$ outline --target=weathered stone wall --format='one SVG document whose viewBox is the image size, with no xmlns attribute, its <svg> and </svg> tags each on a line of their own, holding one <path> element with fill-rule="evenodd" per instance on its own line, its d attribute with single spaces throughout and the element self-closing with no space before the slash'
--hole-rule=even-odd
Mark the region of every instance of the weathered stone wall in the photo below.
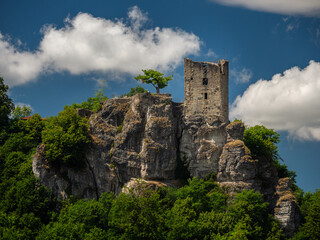
<svg viewBox="0 0 320 240">
<path fill-rule="evenodd" d="M 216 121 L 223 123 L 228 122 L 228 71 L 228 61 L 224 60 L 220 60 L 218 63 L 208 62 L 195 62 L 189 59 L 185 58 L 184 63 L 185 91 L 184 114 L 186 118 L 196 115 L 201 115 L 206 118 L 206 122 L 211 125 Z"/>
</svg>

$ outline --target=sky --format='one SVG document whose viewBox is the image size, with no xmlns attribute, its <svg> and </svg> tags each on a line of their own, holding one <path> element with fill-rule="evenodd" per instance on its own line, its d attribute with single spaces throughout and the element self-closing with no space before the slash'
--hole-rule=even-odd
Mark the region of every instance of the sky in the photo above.
<svg viewBox="0 0 320 240">
<path fill-rule="evenodd" d="M 248 125 L 262 124 L 279 132 L 282 137 L 279 146 L 279 153 L 288 167 L 297 173 L 297 184 L 305 191 L 314 191 L 320 187 L 320 0 L 162 0 L 158 1 L 142 0 L 113 1 L 105 0 L 57 0 L 53 1 L 43 0 L 0 0 L 0 74 L 9 88 L 9 95 L 16 105 L 29 105 L 34 112 L 46 117 L 57 115 L 65 105 L 81 102 L 94 95 L 104 79 L 106 84 L 105 93 L 108 97 L 115 97 L 128 92 L 138 84 L 134 78 L 143 69 L 151 68 L 173 76 L 173 80 L 169 84 L 162 92 L 172 94 L 174 102 L 184 102 L 183 58 L 187 57 L 195 61 L 211 61 L 216 62 L 220 59 L 229 59 L 229 100 L 230 120 L 236 118 L 241 119 Z M 152 86 L 142 85 L 151 92 L 155 92 Z"/>
</svg>

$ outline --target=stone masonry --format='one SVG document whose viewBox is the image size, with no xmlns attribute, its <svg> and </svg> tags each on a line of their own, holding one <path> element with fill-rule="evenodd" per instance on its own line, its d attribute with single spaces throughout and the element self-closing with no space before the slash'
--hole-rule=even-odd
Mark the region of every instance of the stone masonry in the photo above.
<svg viewBox="0 0 320 240">
<path fill-rule="evenodd" d="M 215 122 L 225 123 L 228 122 L 228 74 L 228 61 L 224 60 L 220 60 L 218 63 L 208 62 L 195 62 L 185 57 L 184 62 L 185 91 L 184 114 L 186 118 L 196 115 L 203 115 L 209 124 Z"/>
</svg>

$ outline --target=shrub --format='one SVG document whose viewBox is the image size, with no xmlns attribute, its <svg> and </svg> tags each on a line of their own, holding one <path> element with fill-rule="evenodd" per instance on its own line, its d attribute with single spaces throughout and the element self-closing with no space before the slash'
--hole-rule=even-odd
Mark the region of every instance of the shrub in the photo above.
<svg viewBox="0 0 320 240">
<path fill-rule="evenodd" d="M 66 107 L 57 117 L 52 117 L 49 121 L 42 133 L 43 141 L 45 145 L 46 157 L 49 161 L 51 163 L 55 165 L 65 164 L 71 166 L 82 166 L 84 158 L 84 153 L 86 145 L 90 142 L 88 131 L 88 126 L 87 119 L 81 117 L 77 115 L 76 110 L 70 107 Z"/>
<path fill-rule="evenodd" d="M 148 92 L 147 90 L 140 86 L 135 87 L 137 88 L 131 88 L 130 92 L 126 94 L 122 95 L 124 96 L 131 97 L 139 93 L 143 93 Z"/>
<path fill-rule="evenodd" d="M 278 149 L 276 145 L 280 140 L 280 135 L 272 129 L 269 129 L 264 126 L 257 125 L 253 127 L 246 127 L 244 134 L 244 139 L 245 144 L 251 151 L 254 157 L 259 157 L 263 156 L 271 158 L 274 160 L 278 159 Z"/>
</svg>

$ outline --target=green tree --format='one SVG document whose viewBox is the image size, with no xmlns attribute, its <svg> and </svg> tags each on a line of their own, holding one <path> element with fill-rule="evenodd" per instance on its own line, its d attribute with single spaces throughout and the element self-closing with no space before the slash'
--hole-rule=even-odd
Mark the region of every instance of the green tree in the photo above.
<svg viewBox="0 0 320 240">
<path fill-rule="evenodd" d="M 273 130 L 274 129 L 269 129 L 264 126 L 258 125 L 252 127 L 246 127 L 243 140 L 245 144 L 250 150 L 252 155 L 256 158 L 265 157 L 273 160 L 273 163 L 276 168 L 278 173 L 278 177 L 282 178 L 286 177 L 290 177 L 293 182 L 292 186 L 292 190 L 296 192 L 296 196 L 302 193 L 302 190 L 295 184 L 296 172 L 289 170 L 287 166 L 281 162 L 284 160 L 279 156 L 277 144 L 280 142 L 280 134 Z"/>
<path fill-rule="evenodd" d="M 108 232 L 110 239 L 159 239 L 166 239 L 165 236 L 166 232 L 164 228 L 164 210 L 161 205 L 160 196 L 157 191 L 152 191 L 146 188 L 142 195 L 138 195 L 121 193 L 114 201 L 109 215 L 109 226 L 110 228 Z"/>
<path fill-rule="evenodd" d="M 32 112 L 32 108 L 29 106 L 24 105 L 26 106 L 15 106 L 15 108 L 12 113 L 12 118 L 15 119 L 21 119 L 21 118 L 30 116 Z"/>
<path fill-rule="evenodd" d="M 277 145 L 280 141 L 280 134 L 279 134 L 272 129 L 269 129 L 264 126 L 256 125 L 257 126 L 250 127 L 246 127 L 244 134 L 244 139 L 243 139 L 246 146 L 250 149 L 253 156 L 256 157 L 264 156 L 276 160 L 279 158 Z"/>
<path fill-rule="evenodd" d="M 108 215 L 114 199 L 114 194 L 110 193 L 105 193 L 97 200 L 89 200 L 81 199 L 73 203 L 67 202 L 62 209 L 59 214 L 57 221 L 52 222 L 43 228 L 39 235 L 37 239 L 107 239 L 108 219 Z"/>
<path fill-rule="evenodd" d="M 14 108 L 14 106 L 11 99 L 7 96 L 8 86 L 4 84 L 4 82 L 3 78 L 0 77 L 0 128 L 8 124 L 8 119 L 11 112 Z"/>
<path fill-rule="evenodd" d="M 304 194 L 301 206 L 301 211 L 305 219 L 305 220 L 304 224 L 300 227 L 299 231 L 295 236 L 293 239 L 298 240 L 310 239 L 315 240 L 319 239 L 320 233 L 320 190 L 316 190 L 316 192 L 312 194 L 313 193 L 308 192 Z"/>
<path fill-rule="evenodd" d="M 252 190 L 246 190 L 238 194 L 237 194 L 229 209 L 235 221 L 235 225 L 233 231 L 227 234 L 232 235 L 233 239 L 243 239 L 242 237 L 243 236 L 247 237 L 245 239 L 275 239 L 279 239 L 282 234 L 280 227 L 275 221 L 272 215 L 269 214 L 268 209 L 269 204 L 263 201 L 263 195 Z"/>
<path fill-rule="evenodd" d="M 75 109 L 67 106 L 64 110 L 59 113 L 58 116 L 50 118 L 47 123 L 45 128 L 42 133 L 42 138 L 45 145 L 46 156 L 50 163 L 56 165 L 65 164 L 69 166 L 80 167 L 82 166 L 84 158 L 85 148 L 90 141 L 90 138 L 88 132 L 88 121 L 86 118 L 82 118 L 77 114 Z"/>
<path fill-rule="evenodd" d="M 131 97 L 139 93 L 143 93 L 148 92 L 147 90 L 140 86 L 135 87 L 137 88 L 131 88 L 130 92 L 126 94 L 122 95 L 124 96 Z"/>
<path fill-rule="evenodd" d="M 7 137 L 2 145 L 0 145 L 0 161 L 1 165 L 0 172 L 0 239 L 35 239 L 42 225 L 48 223 L 55 204 L 50 198 L 50 194 L 39 182 L 34 176 L 32 172 L 32 162 L 31 158 L 35 151 L 35 147 L 41 143 L 41 133 L 44 124 L 39 114 L 35 114 L 31 119 L 25 121 L 19 120 L 11 120 L 6 129 Z"/>
<path fill-rule="evenodd" d="M 168 81 L 172 80 L 172 76 L 166 77 L 164 77 L 164 74 L 159 72 L 152 69 L 148 69 L 146 70 L 142 70 L 144 74 L 145 75 L 139 75 L 136 77 L 134 78 L 138 81 L 142 80 L 140 81 L 143 83 L 151 84 L 156 88 L 156 92 L 160 94 L 160 90 L 168 85 Z"/>
</svg>

